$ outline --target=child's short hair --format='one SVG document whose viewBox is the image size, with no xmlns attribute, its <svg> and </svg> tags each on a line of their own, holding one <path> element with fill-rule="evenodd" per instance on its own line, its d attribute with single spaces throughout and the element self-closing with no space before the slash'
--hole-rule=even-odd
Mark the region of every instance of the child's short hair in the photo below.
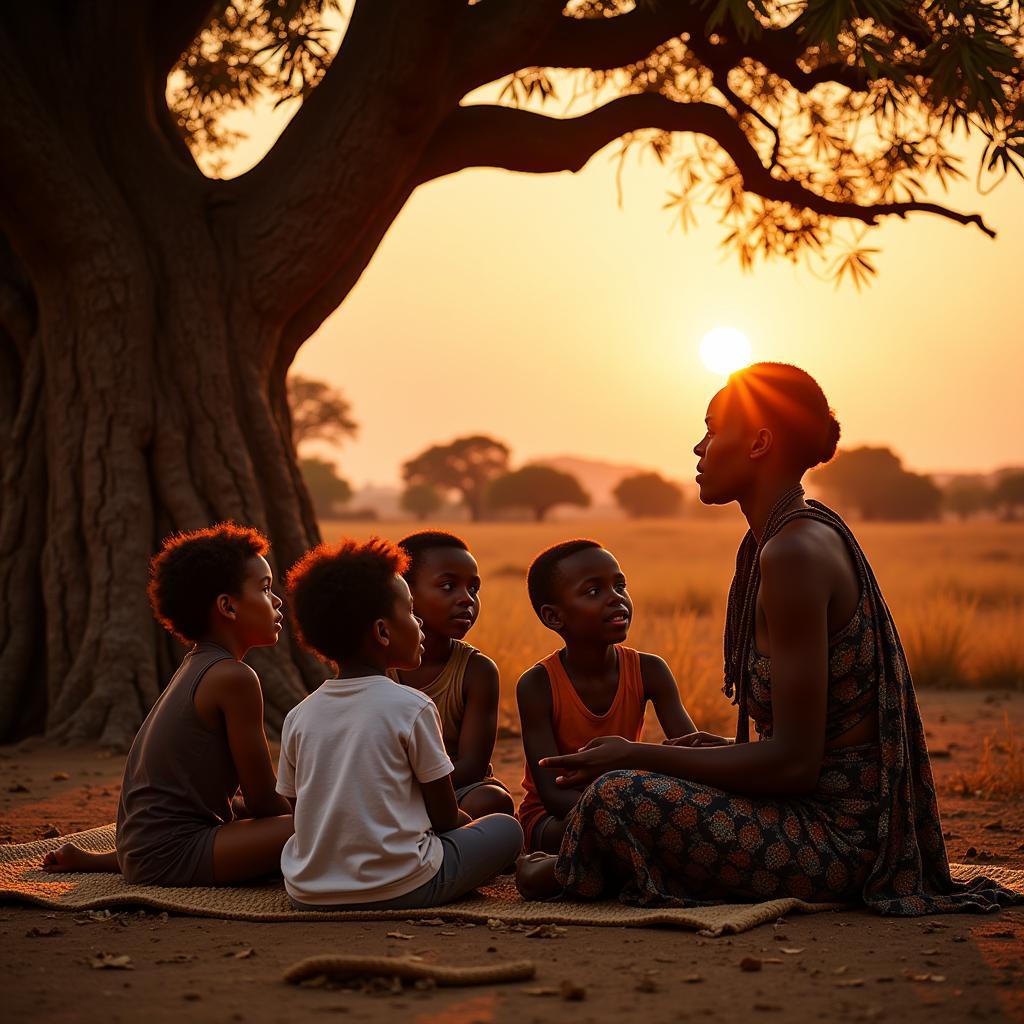
<svg viewBox="0 0 1024 1024">
<path fill-rule="evenodd" d="M 440 530 L 424 530 L 407 535 L 398 542 L 398 546 L 408 555 L 409 563 L 403 574 L 410 587 L 423 560 L 424 553 L 429 550 L 441 548 L 458 549 L 469 552 L 466 542 L 451 532 Z"/>
<path fill-rule="evenodd" d="M 554 602 L 554 587 L 560 563 L 569 557 L 583 550 L 602 548 L 598 542 L 582 538 L 561 542 L 546 549 L 536 556 L 528 570 L 527 585 L 529 596 L 535 611 L 539 617 L 542 606 Z"/>
<path fill-rule="evenodd" d="M 268 540 L 256 529 L 225 522 L 203 529 L 173 534 L 165 539 L 161 551 L 150 561 L 149 599 L 155 616 L 161 625 L 187 646 L 196 642 L 208 631 L 210 611 L 218 595 L 225 593 L 238 594 L 244 581 L 247 563 L 254 557 L 265 556 L 269 550 Z"/>
<path fill-rule="evenodd" d="M 393 577 L 404 572 L 408 564 L 408 556 L 399 547 L 379 537 L 372 537 L 364 543 L 348 537 L 335 545 L 322 544 L 307 553 L 288 571 L 286 583 L 294 619 L 301 641 L 308 649 L 337 664 L 344 663 L 357 653 L 374 621 L 392 615 L 395 596 L 390 584 Z"/>
</svg>

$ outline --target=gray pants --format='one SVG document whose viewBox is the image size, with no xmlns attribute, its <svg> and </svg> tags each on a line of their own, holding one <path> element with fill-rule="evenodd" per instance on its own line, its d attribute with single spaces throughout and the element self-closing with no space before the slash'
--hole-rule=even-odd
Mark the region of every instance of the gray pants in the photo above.
<svg viewBox="0 0 1024 1024">
<path fill-rule="evenodd" d="M 395 898 L 368 903 L 328 905 L 312 905 L 291 901 L 295 908 L 301 910 L 381 910 L 426 908 L 438 906 L 455 900 L 483 884 L 511 865 L 522 849 L 523 833 L 519 822 L 509 815 L 495 813 L 485 816 L 440 836 L 444 851 L 443 861 L 437 873 L 428 881 L 410 892 Z"/>
</svg>

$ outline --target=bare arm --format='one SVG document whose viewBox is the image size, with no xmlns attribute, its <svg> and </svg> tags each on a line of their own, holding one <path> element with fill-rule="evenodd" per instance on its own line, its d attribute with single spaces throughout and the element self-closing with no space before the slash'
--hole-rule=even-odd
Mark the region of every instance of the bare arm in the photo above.
<svg viewBox="0 0 1024 1024">
<path fill-rule="evenodd" d="M 223 723 L 247 812 L 254 817 L 268 817 L 292 813 L 288 800 L 275 791 L 276 781 L 270 751 L 263 724 L 263 700 L 259 680 L 254 671 L 243 663 L 225 660 L 210 668 L 201 682 L 195 698 L 197 711 L 208 723 L 212 712 L 217 713 Z"/>
<path fill-rule="evenodd" d="M 784 530 L 763 550 L 761 564 L 761 602 L 766 617 L 771 644 L 772 671 L 773 737 L 763 742 L 693 748 L 658 744 L 631 744 L 615 736 L 594 740 L 583 753 L 546 759 L 545 766 L 560 771 L 560 784 L 574 787 L 611 769 L 626 768 L 654 771 L 710 785 L 732 792 L 786 796 L 810 792 L 816 784 L 824 751 L 828 664 L 827 611 L 832 590 L 818 560 L 799 534 Z"/>
<path fill-rule="evenodd" d="M 550 684 L 546 670 L 540 666 L 534 666 L 521 677 L 517 685 L 517 697 L 525 756 L 539 796 L 549 814 L 562 819 L 569 813 L 578 801 L 582 788 L 559 786 L 555 780 L 556 773 L 540 765 L 541 760 L 555 756 L 559 753 L 552 725 L 552 706 Z"/>
<path fill-rule="evenodd" d="M 455 768 L 452 778 L 454 788 L 476 782 L 484 778 L 491 760 L 496 739 L 499 699 L 499 675 L 495 663 L 480 653 L 474 653 L 468 661 L 464 678 L 465 709 L 459 735 L 457 755 L 454 759 Z"/>
<path fill-rule="evenodd" d="M 450 831 L 471 820 L 471 818 L 459 809 L 452 781 L 453 775 L 448 775 L 432 782 L 420 784 L 425 805 L 433 830 L 438 834 Z"/>
<path fill-rule="evenodd" d="M 677 685 L 672 671 L 663 659 L 653 654 L 641 653 L 640 658 L 641 671 L 646 698 L 653 705 L 659 722 L 666 738 L 680 737 L 696 732 L 696 727 L 685 710 L 680 698 Z"/>
</svg>

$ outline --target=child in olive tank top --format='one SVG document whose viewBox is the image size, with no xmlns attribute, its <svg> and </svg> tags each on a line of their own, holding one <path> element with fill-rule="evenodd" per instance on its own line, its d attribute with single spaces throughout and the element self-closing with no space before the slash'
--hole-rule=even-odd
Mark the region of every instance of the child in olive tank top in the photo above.
<svg viewBox="0 0 1024 1024">
<path fill-rule="evenodd" d="M 480 578 L 477 563 L 463 540 L 444 531 L 423 531 L 407 536 L 398 543 L 410 559 L 404 575 L 413 596 L 415 614 L 423 621 L 424 655 L 419 669 L 388 673 L 397 681 L 418 690 L 433 700 L 440 715 L 444 745 L 454 764 L 453 783 L 460 808 L 475 819 L 491 813 L 514 814 L 514 803 L 505 785 L 493 775 L 490 762 L 496 738 L 499 697 L 499 673 L 493 661 L 463 640 L 476 621 L 480 608 Z"/>
</svg>

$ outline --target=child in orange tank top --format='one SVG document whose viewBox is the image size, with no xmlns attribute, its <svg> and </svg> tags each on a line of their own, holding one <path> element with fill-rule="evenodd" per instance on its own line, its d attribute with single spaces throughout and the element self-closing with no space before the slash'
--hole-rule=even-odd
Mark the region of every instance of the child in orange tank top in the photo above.
<svg viewBox="0 0 1024 1024">
<path fill-rule="evenodd" d="M 556 785 L 554 773 L 537 766 L 542 758 L 576 751 L 599 736 L 620 735 L 632 741 L 640 740 L 647 701 L 652 702 L 665 736 L 673 738 L 696 731 L 682 704 L 672 672 L 661 658 L 623 646 L 634 613 L 622 571 L 613 555 L 592 540 L 571 540 L 542 551 L 529 568 L 528 587 L 531 602 L 542 623 L 560 636 L 565 646 L 527 671 L 516 685 L 526 762 L 523 784 L 526 795 L 517 813 L 525 834 L 527 851 L 558 852 L 565 829 L 565 820 L 582 792 Z"/>
</svg>

